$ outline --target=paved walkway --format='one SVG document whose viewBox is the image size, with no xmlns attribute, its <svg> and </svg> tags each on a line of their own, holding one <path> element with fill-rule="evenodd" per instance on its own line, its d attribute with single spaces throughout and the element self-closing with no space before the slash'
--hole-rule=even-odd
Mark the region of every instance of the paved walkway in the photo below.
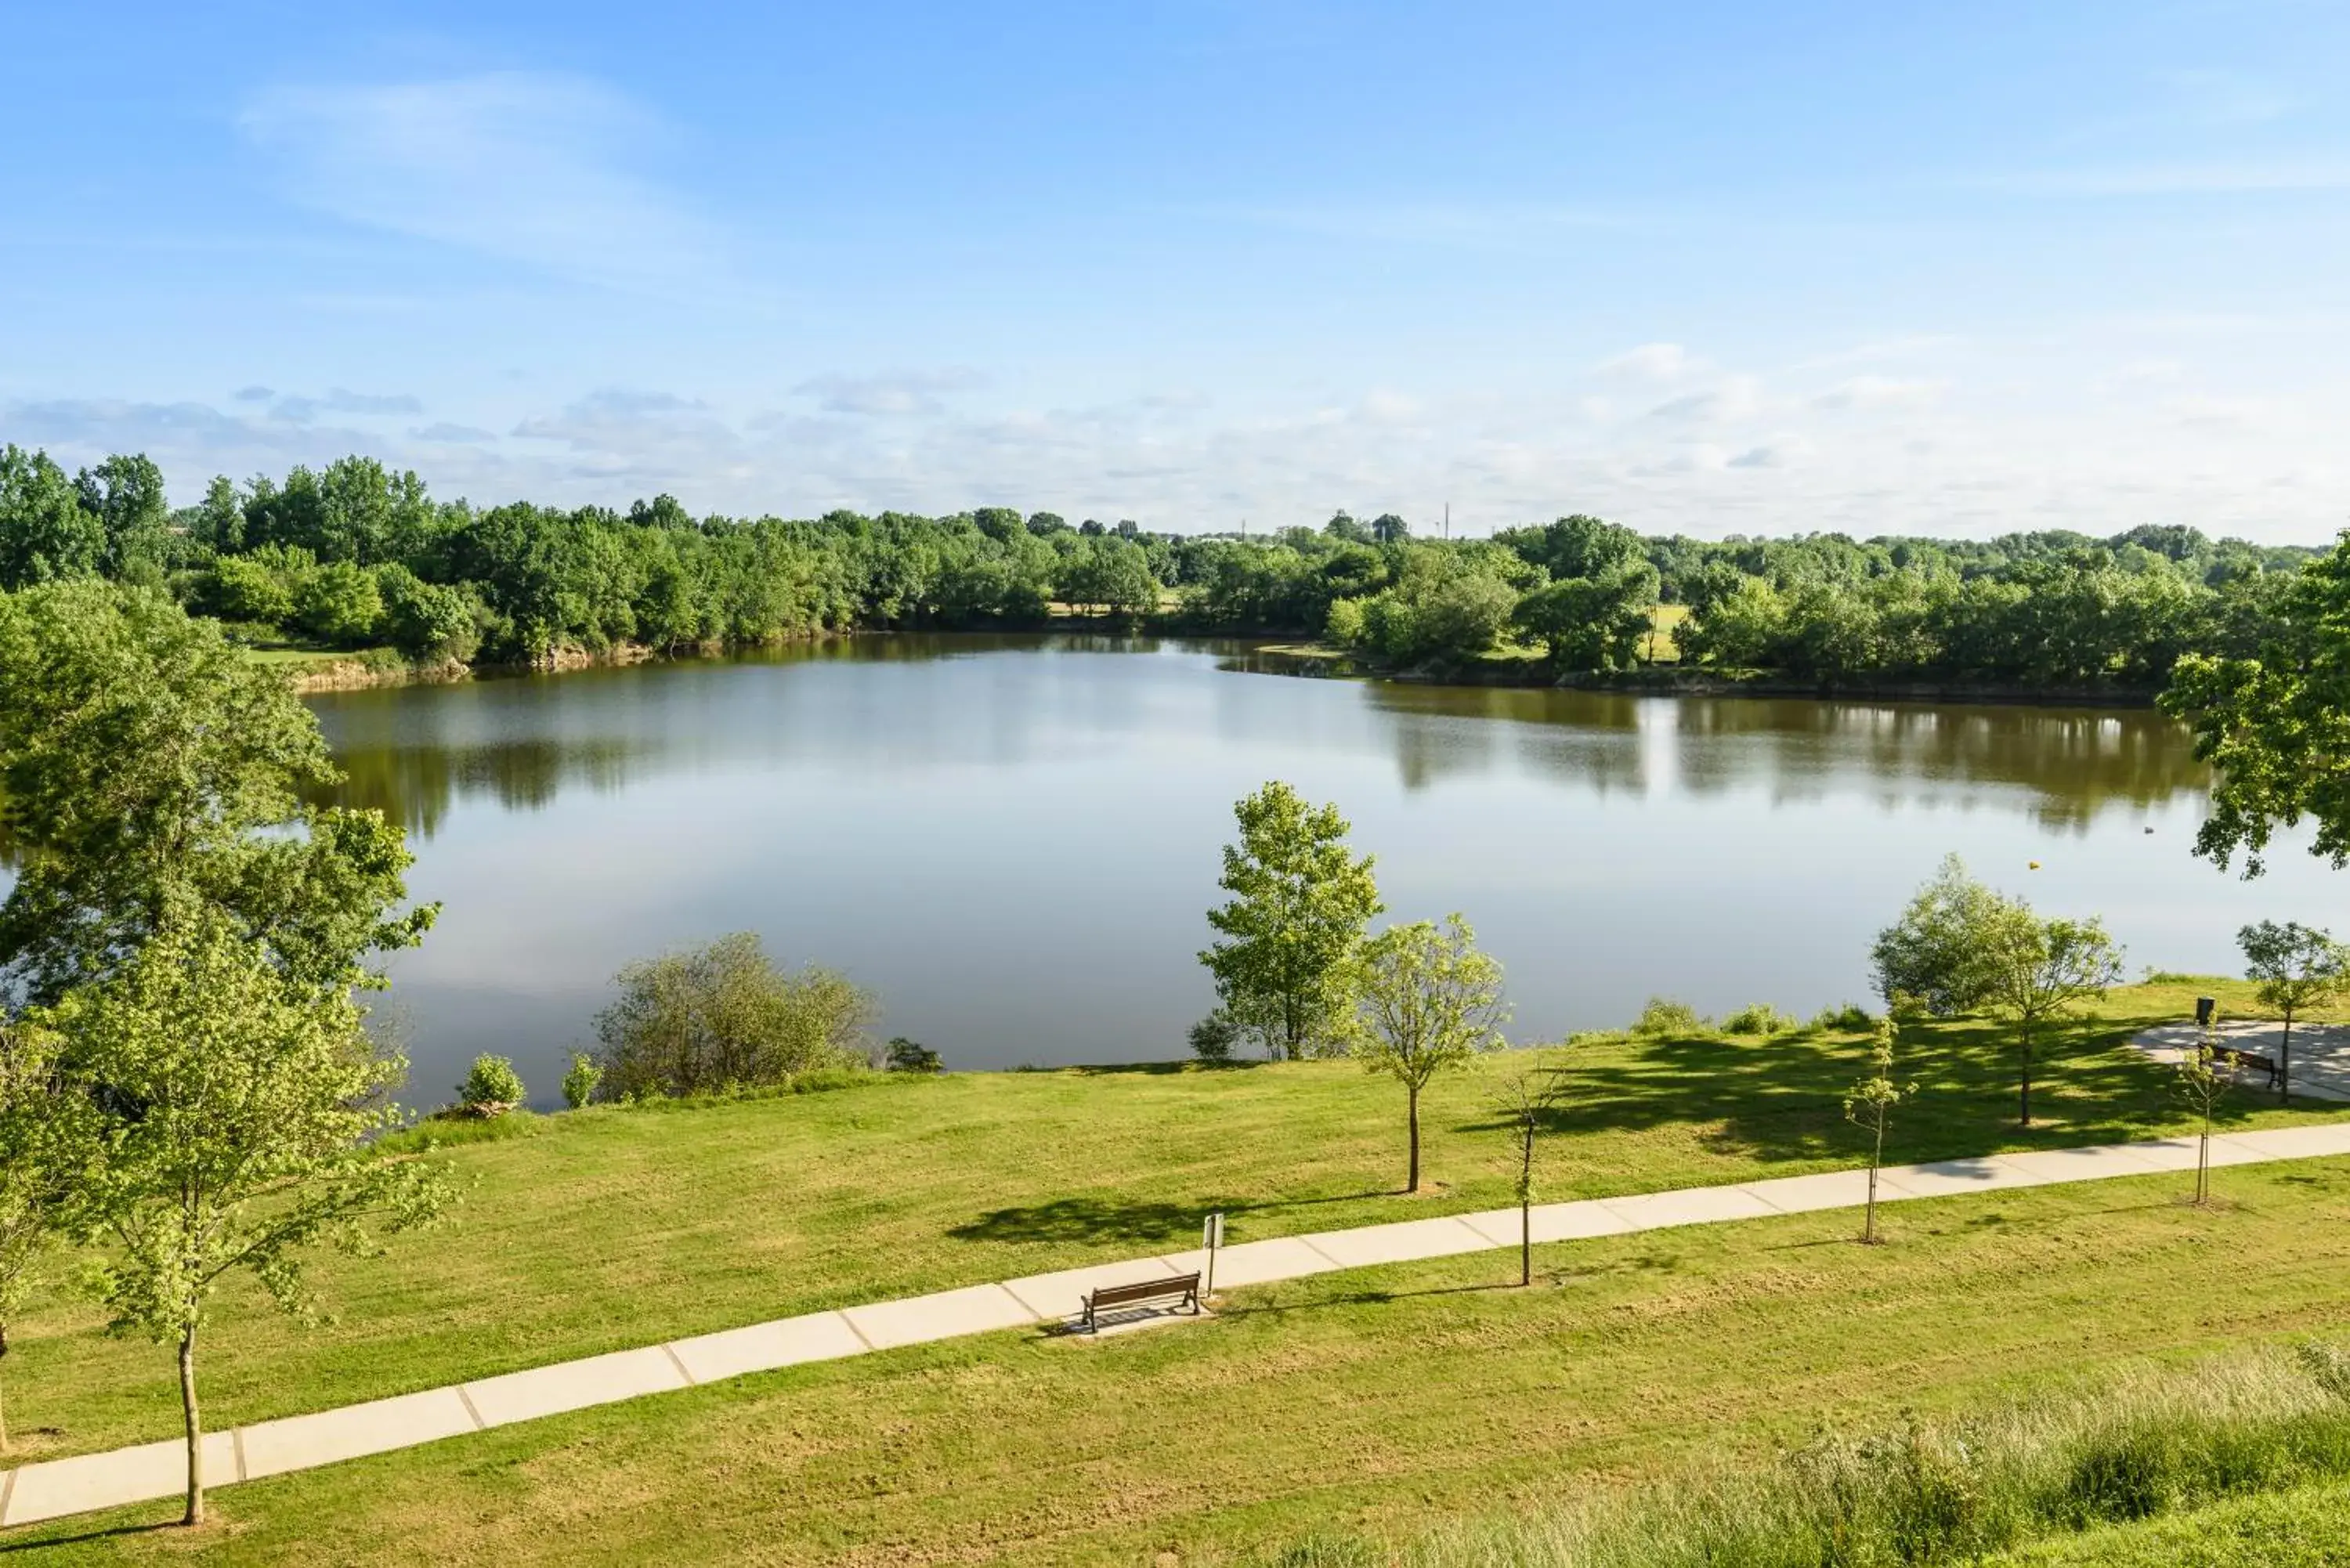
<svg viewBox="0 0 2350 1568">
<path fill-rule="evenodd" d="M 804 1363 L 1003 1329 L 1067 1326 L 1090 1287 L 1201 1270 L 1202 1254 L 1187 1251 L 784 1319 L 224 1431 L 207 1437 L 206 1472 L 221 1485 L 308 1469 L 564 1412 Z M 1853 1170 L 1538 1206 L 1533 1211 L 1534 1240 L 1549 1242 L 1863 1205 L 1867 1173 Z M 1239 1288 L 1321 1273 L 1518 1245 L 1520 1212 L 1513 1208 L 1241 1243 L 1219 1251 L 1216 1285 Z M 2198 1155 L 2190 1138 L 1887 1167 L 1880 1174 L 1881 1202 L 2191 1169 Z M 184 1484 L 184 1445 L 177 1439 L 26 1465 L 0 1475 L 0 1527 L 178 1495 Z M 2350 1154 L 2350 1122 L 2214 1137 L 2210 1160 L 2217 1167 Z"/>
<path fill-rule="evenodd" d="M 2301 1024 L 2293 1031 L 2289 1077 L 2293 1094 L 2320 1100 L 2350 1102 L 2350 1026 Z M 2278 1061 L 2282 1044 L 2283 1026 L 2275 1021 L 2232 1021 L 2222 1018 L 2219 1028 L 2225 1045 Z M 2158 1061 L 2176 1063 L 2199 1042 L 2199 1028 L 2190 1022 L 2160 1026 L 2137 1036 L 2132 1044 Z"/>
</svg>

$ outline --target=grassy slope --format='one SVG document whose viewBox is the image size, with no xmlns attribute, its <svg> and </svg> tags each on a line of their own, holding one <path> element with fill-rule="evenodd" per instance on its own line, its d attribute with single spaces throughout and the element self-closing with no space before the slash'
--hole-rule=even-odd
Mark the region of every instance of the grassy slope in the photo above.
<svg viewBox="0 0 2350 1568">
<path fill-rule="evenodd" d="M 959 1075 L 788 1099 L 676 1111 L 612 1111 L 555 1118 L 542 1135 L 450 1151 L 474 1186 L 454 1225 L 372 1260 L 331 1260 L 318 1272 L 342 1324 L 307 1333 L 273 1315 L 241 1288 L 224 1294 L 203 1366 L 209 1420 L 223 1427 L 750 1321 L 1190 1243 L 1203 1209 L 1227 1210 L 1233 1241 L 1508 1202 L 1507 1147 L 1482 1106 L 1493 1061 L 1434 1090 L 1429 1107 L 1430 1192 L 1409 1200 L 1392 1193 L 1400 1164 L 1400 1096 L 1346 1064 Z M 1766 1043 L 1676 1042 L 1579 1047 L 1570 1054 L 1580 1092 L 1545 1159 L 1545 1199 L 1731 1180 L 1850 1163 L 1859 1145 L 1837 1108 L 1856 1064 L 1854 1037 L 1805 1035 Z M 2102 1141 L 2178 1127 L 2162 1071 L 2116 1043 L 2142 1023 L 2179 1016 L 2195 987 L 2119 992 L 2043 1077 L 2040 1127 L 2014 1131 L 2008 1069 L 1992 1032 L 1975 1024 L 1947 1025 L 1907 1066 L 1929 1090 L 1899 1120 L 1895 1158 Z M 13 1333 L 8 1386 L 13 1422 L 50 1454 L 171 1435 L 178 1417 L 164 1351 L 101 1336 L 88 1307 L 57 1299 Z M 2281 1119 L 2247 1098 L 2238 1114 L 2254 1122 Z"/>
<path fill-rule="evenodd" d="M 1168 1550 L 1182 1563 L 1226 1563 L 1260 1546 L 1325 1530 L 1411 1535 L 1438 1515 L 1537 1505 L 1585 1487 L 1661 1480 L 1691 1463 L 1760 1462 L 1830 1418 L 1874 1427 L 1910 1407 L 1930 1415 L 2107 1376 L 2147 1356 L 2190 1354 L 2338 1325 L 2350 1231 L 2350 1160 L 2221 1172 L 2226 1210 L 2183 1207 L 2175 1176 L 1958 1199 L 1896 1210 L 1891 1246 L 1852 1246 L 1849 1215 L 1810 1215 L 1542 1249 L 1544 1281 L 1532 1293 L 1495 1287 L 1511 1260 L 1491 1253 L 1303 1281 L 1238 1294 L 1217 1320 L 1087 1345 L 1006 1334 L 776 1373 L 224 1491 L 217 1557 L 230 1563 L 373 1562 L 397 1536 L 409 1561 L 1143 1563 Z M 185 1544 L 171 1533 L 101 1533 L 170 1517 L 157 1505 L 41 1531 L 60 1562 L 143 1560 Z"/>
<path fill-rule="evenodd" d="M 2350 1563 L 2350 1482 L 2239 1499 L 2184 1514 L 2090 1531 L 2073 1538 L 2054 1541 L 1998 1559 L 1997 1568 L 2343 1568 Z"/>
</svg>

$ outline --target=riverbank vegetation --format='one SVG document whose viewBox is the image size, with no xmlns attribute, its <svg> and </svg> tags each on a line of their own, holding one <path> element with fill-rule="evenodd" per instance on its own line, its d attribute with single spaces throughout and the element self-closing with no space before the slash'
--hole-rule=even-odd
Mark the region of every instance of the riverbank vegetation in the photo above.
<svg viewBox="0 0 2350 1568">
<path fill-rule="evenodd" d="M 1817 535 L 1781 540 L 1646 536 L 1582 514 L 1462 541 L 1420 538 L 1395 514 L 1256 534 L 1156 529 L 990 506 L 941 517 L 836 512 L 816 520 L 691 515 L 667 495 L 615 509 L 436 500 L 420 478 L 359 457 L 238 484 L 219 477 L 196 504 L 171 509 L 160 471 L 142 456 L 117 456 L 71 477 L 44 454 L 9 447 L 0 461 L 0 589 L 89 574 L 162 587 L 252 646 L 293 652 L 387 647 L 417 662 L 563 663 L 630 649 L 673 651 L 871 629 L 1045 628 L 1063 610 L 1164 632 L 1324 639 L 1378 669 L 1546 681 L 1572 672 L 1638 670 L 1666 658 L 1723 679 L 1758 673 L 1824 689 L 1930 682 L 1997 691 L 2151 696 L 2184 653 L 2248 658 L 2276 633 L 2298 568 L 2319 552 L 2210 539 L 2192 528 L 2151 524 L 2103 539 L 2053 529 L 1977 541 Z"/>
</svg>

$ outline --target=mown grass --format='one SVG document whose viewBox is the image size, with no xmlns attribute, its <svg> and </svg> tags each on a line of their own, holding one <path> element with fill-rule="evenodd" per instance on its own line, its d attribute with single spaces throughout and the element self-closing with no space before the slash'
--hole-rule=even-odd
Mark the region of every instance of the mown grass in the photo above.
<svg viewBox="0 0 2350 1568">
<path fill-rule="evenodd" d="M 240 1281 L 220 1295 L 203 1364 L 209 1419 L 223 1428 L 765 1319 L 1191 1245 L 1203 1211 L 1225 1210 L 1232 1241 L 1511 1203 L 1510 1140 L 1487 1106 L 1495 1076 L 1529 1059 L 1513 1053 L 1434 1085 L 1425 1104 L 1427 1189 L 1403 1198 L 1402 1096 L 1344 1061 L 1201 1069 L 1184 1065 L 876 1079 L 838 1092 L 709 1106 L 597 1109 L 534 1122 L 534 1135 L 443 1149 L 466 1194 L 447 1224 L 369 1259 L 321 1258 L 317 1281 L 340 1322 L 312 1331 L 286 1321 Z M 1540 1195 L 1556 1200 L 1832 1168 L 1859 1160 L 1864 1146 L 1840 1104 L 1859 1066 L 1860 1036 L 1834 1030 L 1761 1039 L 1604 1040 L 1535 1053 L 1533 1061 L 1566 1068 L 1572 1096 L 1553 1117 Z M 2042 1071 L 2032 1130 L 2014 1127 L 2012 1060 L 1997 1026 L 1970 1020 L 1935 1027 L 1904 1062 L 1921 1091 L 1898 1115 L 1889 1151 L 1896 1161 L 2114 1141 L 2185 1127 L 2164 1070 L 2126 1045 L 2132 1032 L 2191 1008 L 2194 983 L 2123 991 L 2071 1032 Z M 166 1356 L 147 1343 L 109 1338 L 87 1298 L 59 1288 L 12 1327 L 6 1378 L 14 1422 L 52 1455 L 171 1436 L 179 1417 Z M 2329 1116 L 2246 1094 L 2230 1108 L 2231 1125 Z"/>
<path fill-rule="evenodd" d="M 2223 1170 L 2224 1210 L 2184 1206 L 2178 1177 L 2151 1177 L 1910 1203 L 1896 1210 L 1890 1245 L 1855 1245 L 1849 1214 L 1814 1214 L 1544 1247 L 1534 1290 L 1511 1288 L 1513 1257 L 1483 1253 L 1235 1292 L 1217 1318 L 1088 1344 L 1010 1332 L 759 1376 L 219 1491 L 207 1556 L 228 1563 L 1247 1563 L 1299 1541 L 1411 1542 L 1447 1517 L 1530 1519 L 1609 1498 L 1669 1500 L 1697 1477 L 1769 1469 L 1823 1436 L 1948 1423 L 2002 1405 L 2095 1409 L 2196 1360 L 2339 1331 L 2350 1239 L 2350 1160 Z M 184 1549 L 162 1503 L 16 1533 L 7 1540 L 62 1563 L 145 1561 Z"/>
</svg>

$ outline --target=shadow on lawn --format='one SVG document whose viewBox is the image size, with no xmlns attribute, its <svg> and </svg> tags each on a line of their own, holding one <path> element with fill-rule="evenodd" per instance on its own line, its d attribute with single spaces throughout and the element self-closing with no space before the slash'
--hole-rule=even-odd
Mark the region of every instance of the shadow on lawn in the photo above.
<svg viewBox="0 0 2350 1568">
<path fill-rule="evenodd" d="M 18 1540 L 0 1539 L 0 1555 L 50 1550 L 120 1538 L 150 1535 L 166 1536 L 182 1530 L 181 1523 L 175 1520 L 145 1524 L 121 1525 L 61 1536 L 46 1536 Z M 213 1532 L 201 1529 L 187 1533 L 198 1540 Z"/>
<path fill-rule="evenodd" d="M 1002 1242 L 1125 1241 L 1146 1242 L 1194 1241 L 1205 1214 L 1218 1210 L 1232 1215 L 1267 1212 L 1395 1196 L 1393 1189 L 1334 1195 L 1319 1198 L 1254 1202 L 1228 1198 L 1203 1198 L 1183 1203 L 1128 1199 L 1113 1197 L 1075 1197 L 994 1210 L 947 1231 L 955 1240 Z"/>
<path fill-rule="evenodd" d="M 1544 1118 L 1545 1135 L 1645 1131 L 1676 1124 L 1693 1126 L 1711 1151 L 1773 1163 L 1861 1157 L 1866 1145 L 1843 1115 L 1843 1101 L 1866 1067 L 1865 1042 L 1856 1034 L 1806 1029 L 1768 1039 L 1706 1037 L 1638 1039 L 1568 1053 L 1555 1071 L 1565 1093 Z M 1918 1086 L 1894 1116 L 1900 1161 L 1929 1160 L 2043 1143 L 2050 1147 L 2126 1141 L 2178 1120 L 2170 1071 L 2128 1046 L 2128 1038 L 2160 1019 L 2084 1018 L 2050 1027 L 2034 1056 L 2032 1129 L 2016 1125 L 2019 1054 L 2009 1027 L 1993 1020 L 1970 1018 L 1932 1023 L 1904 1043 L 1898 1074 Z M 2275 1098 L 2245 1090 L 2222 1106 L 2220 1122 L 2234 1126 Z M 1506 1131 L 1499 1116 L 1463 1123 L 1459 1131 Z"/>
</svg>

